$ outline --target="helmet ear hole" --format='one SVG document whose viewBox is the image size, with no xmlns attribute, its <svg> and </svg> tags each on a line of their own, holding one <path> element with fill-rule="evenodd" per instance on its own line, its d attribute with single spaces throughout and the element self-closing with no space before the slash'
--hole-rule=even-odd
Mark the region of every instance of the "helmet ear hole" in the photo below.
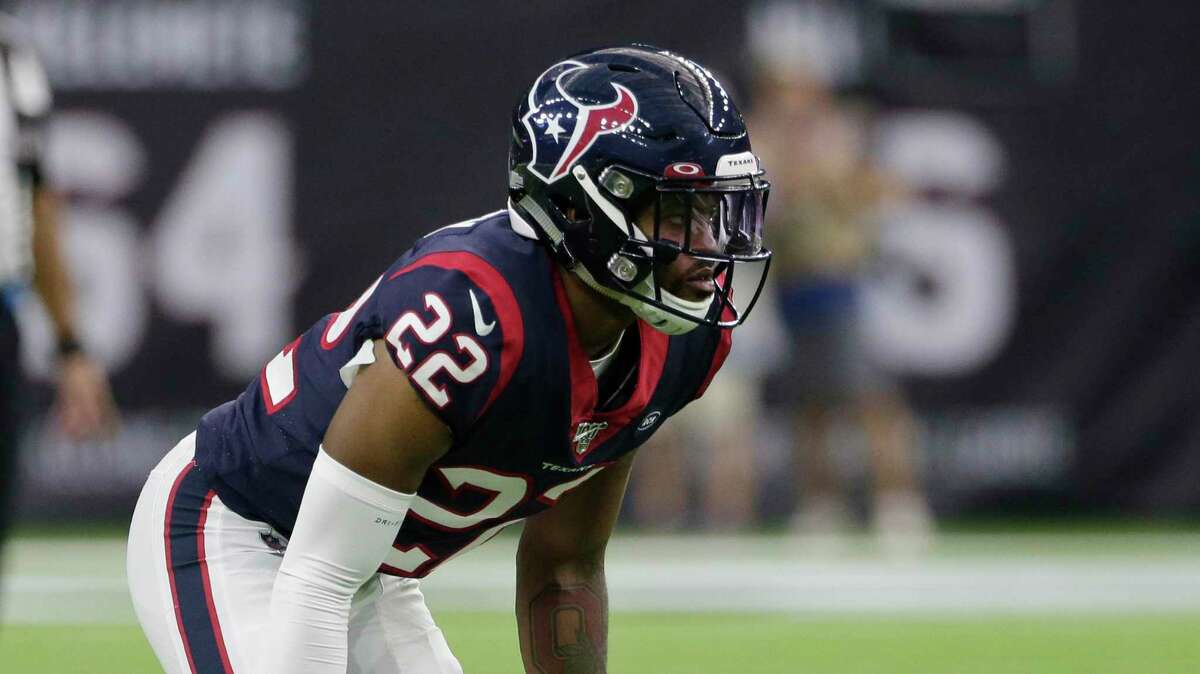
<svg viewBox="0 0 1200 674">
<path fill-rule="evenodd" d="M 586 214 L 580 213 L 570 201 L 569 199 L 562 195 L 558 194 L 550 194 L 548 196 L 551 203 L 565 219 L 571 222 L 579 222 L 587 219 Z"/>
</svg>

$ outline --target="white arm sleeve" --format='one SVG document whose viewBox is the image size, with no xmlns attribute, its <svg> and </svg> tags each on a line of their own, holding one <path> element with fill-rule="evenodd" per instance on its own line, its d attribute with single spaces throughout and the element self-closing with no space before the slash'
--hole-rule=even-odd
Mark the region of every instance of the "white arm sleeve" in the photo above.
<svg viewBox="0 0 1200 674">
<path fill-rule="evenodd" d="M 415 494 L 396 492 L 359 475 L 330 457 L 321 447 L 310 475 L 291 538 L 274 584 L 270 608 L 271 620 L 260 654 L 258 672 L 265 674 L 345 674 L 347 670 L 347 630 L 352 596 L 375 573 L 391 547 Z"/>
</svg>

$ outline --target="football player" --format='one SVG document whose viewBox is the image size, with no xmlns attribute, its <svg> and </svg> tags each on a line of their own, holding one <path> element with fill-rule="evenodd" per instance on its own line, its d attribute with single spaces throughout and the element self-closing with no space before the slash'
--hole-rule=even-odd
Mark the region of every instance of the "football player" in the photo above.
<svg viewBox="0 0 1200 674">
<path fill-rule="evenodd" d="M 30 289 L 37 293 L 50 319 L 58 347 L 55 366 L 56 396 L 53 416 L 64 437 L 72 441 L 108 439 L 116 432 L 120 420 L 103 366 L 84 351 L 78 339 L 73 288 L 61 241 L 58 198 L 43 170 L 45 125 L 51 113 L 52 94 L 46 74 L 22 26 L 7 14 L 0 14 L 0 544 L 3 540 L 14 508 L 10 502 L 16 491 L 22 401 L 30 396 L 20 365 L 20 337 L 14 305 Z"/>
<path fill-rule="evenodd" d="M 529 672 L 604 672 L 607 613 L 603 560 L 636 449 L 669 417 L 702 394 L 729 351 L 731 329 L 745 320 L 758 291 L 740 308 L 731 297 L 735 270 L 770 260 L 761 235 L 768 187 L 737 108 L 710 71 L 681 55 L 641 45 L 590 51 L 556 63 L 539 76 L 514 110 L 507 209 L 427 234 L 342 311 L 326 316 L 276 355 L 240 397 L 213 410 L 153 471 L 138 501 L 129 538 L 128 575 L 138 619 L 167 672 L 339 673 L 362 672 L 446 673 L 462 671 L 425 606 L 417 580 L 521 520 L 516 603 L 521 654 Z"/>
</svg>

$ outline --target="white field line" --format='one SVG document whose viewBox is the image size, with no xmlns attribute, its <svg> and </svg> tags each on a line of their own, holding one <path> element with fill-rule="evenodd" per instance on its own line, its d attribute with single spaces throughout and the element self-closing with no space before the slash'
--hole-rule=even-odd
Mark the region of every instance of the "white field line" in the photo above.
<svg viewBox="0 0 1200 674">
<path fill-rule="evenodd" d="M 821 613 L 1000 613 L 1189 611 L 1200 612 L 1200 565 L 1185 563 L 1116 563 L 996 561 L 895 564 L 876 562 L 800 562 L 789 564 L 744 562 L 708 562 L 691 560 L 608 564 L 608 584 L 613 611 L 712 611 Z M 458 609 L 511 609 L 514 582 L 512 567 L 464 567 L 429 579 L 422 584 L 431 606 Z"/>
<path fill-rule="evenodd" d="M 1072 560 L 1035 561 L 1009 560 L 972 560 L 909 562 L 865 561 L 708 561 L 693 558 L 651 561 L 616 559 L 608 563 L 608 583 L 613 611 L 685 611 L 904 614 L 989 614 L 1079 612 L 1117 614 L 1135 612 L 1200 612 L 1200 565 L 1190 560 L 1136 562 Z M 3 623 L 133 623 L 133 618 L 123 576 L 109 573 L 89 578 L 24 569 L 3 579 Z M 512 610 L 514 571 L 511 559 L 487 557 L 477 560 L 464 559 L 449 565 L 421 584 L 432 610 Z"/>
</svg>

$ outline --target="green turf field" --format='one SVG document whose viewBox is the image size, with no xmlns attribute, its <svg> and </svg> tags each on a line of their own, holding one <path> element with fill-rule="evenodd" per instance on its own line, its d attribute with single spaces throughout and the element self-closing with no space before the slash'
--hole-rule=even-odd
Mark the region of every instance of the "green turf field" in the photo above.
<svg viewBox="0 0 1200 674">
<path fill-rule="evenodd" d="M 607 565 L 612 610 L 609 672 L 634 674 L 1200 674 L 1200 535 L 1193 530 L 1083 530 L 1069 531 L 949 532 L 922 554 L 895 557 L 862 537 L 835 547 L 810 547 L 780 535 L 708 536 L 648 536 L 622 532 L 610 546 Z M 124 576 L 124 542 L 118 535 L 34 534 L 20 536 L 7 546 L 0 605 L 0 674 L 135 674 L 160 671 L 135 623 Z M 468 674 L 521 673 L 512 611 L 515 537 L 509 535 L 446 565 L 421 584 L 429 605 Z"/>
<path fill-rule="evenodd" d="M 722 673 L 757 674 L 1185 674 L 1200 671 L 1200 615 L 1094 617 L 1078 616 L 943 619 L 900 617 L 808 617 L 662 614 L 614 615 L 610 635 L 610 672 L 670 674 Z M 67 674 L 133 674 L 159 671 L 138 629 L 126 626 L 7 626 L 0 635 L 0 661 L 3 671 Z M 521 674 L 512 617 L 496 613 L 454 613 L 437 616 L 468 674 Z"/>
</svg>

